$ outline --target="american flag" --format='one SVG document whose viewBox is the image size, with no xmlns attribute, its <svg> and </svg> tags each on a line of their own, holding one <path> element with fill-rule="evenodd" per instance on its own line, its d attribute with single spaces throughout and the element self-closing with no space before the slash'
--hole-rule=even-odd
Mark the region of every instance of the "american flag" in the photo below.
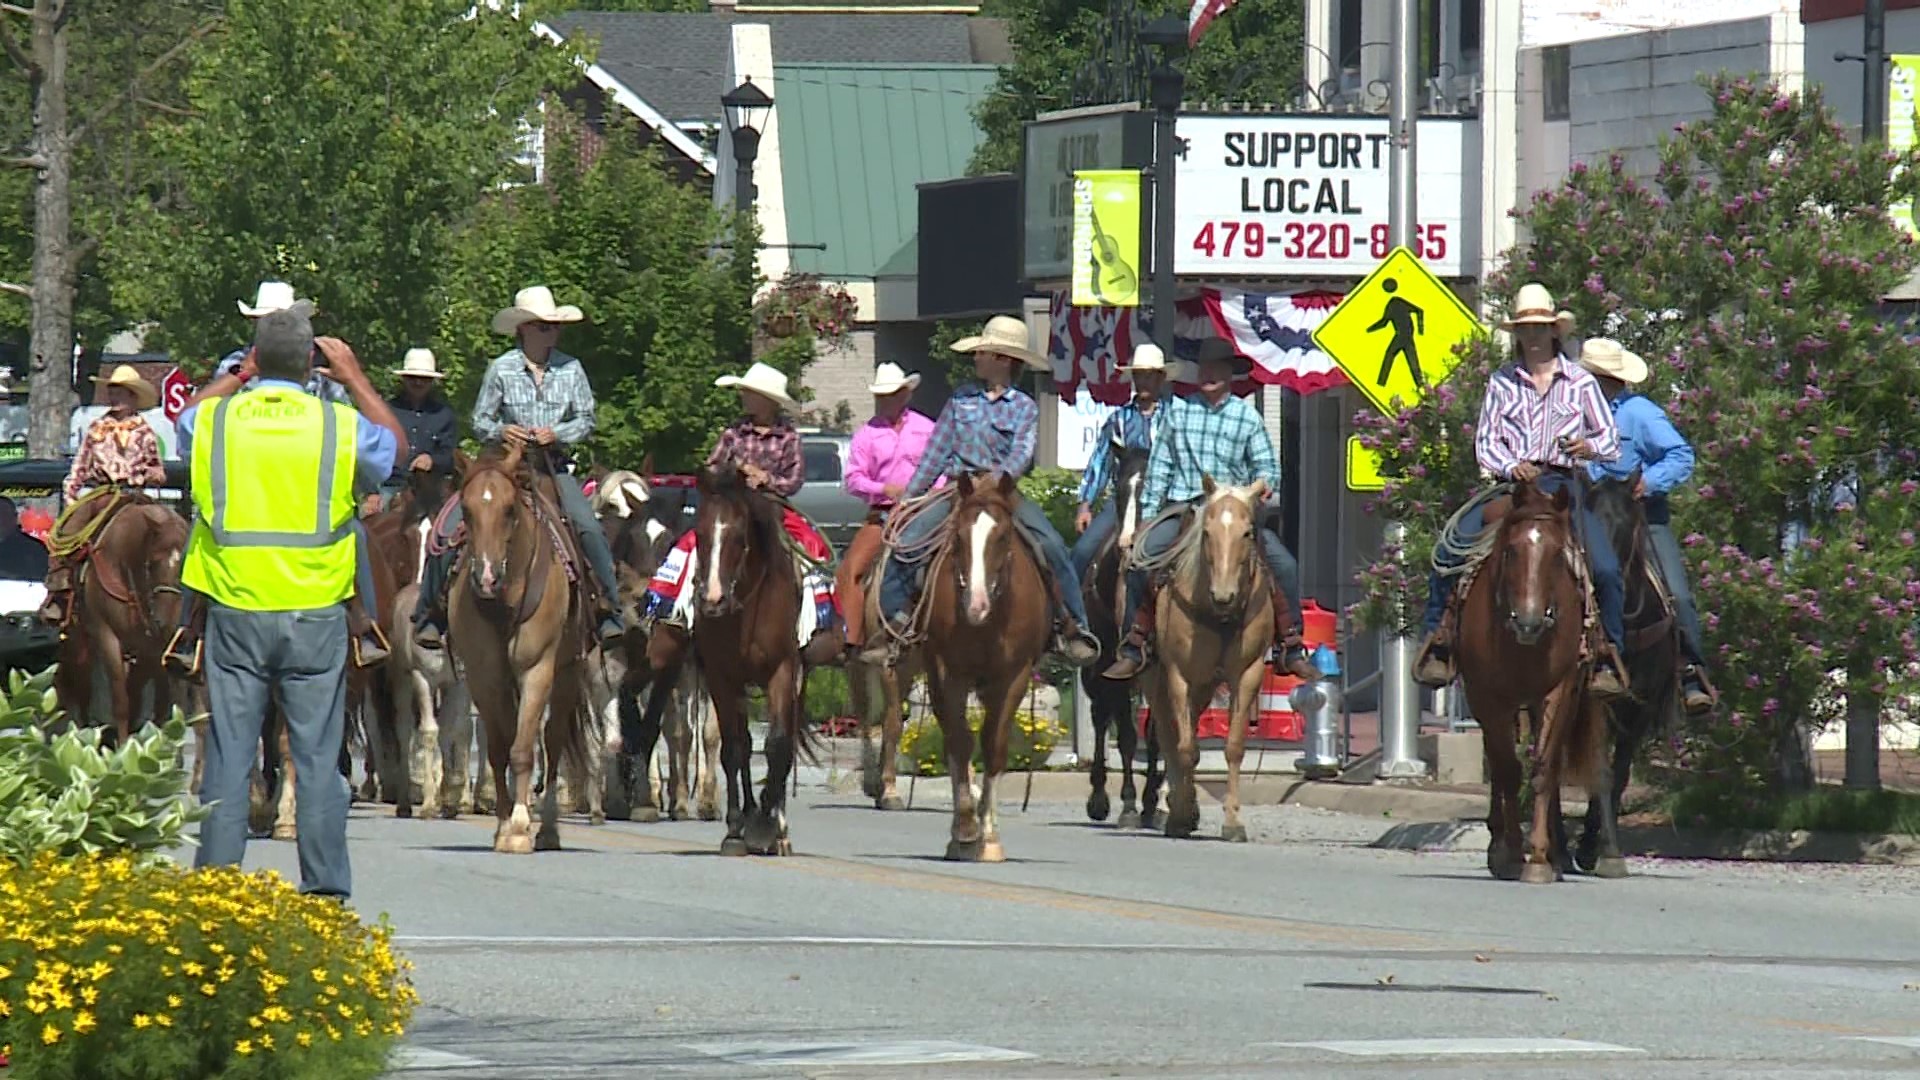
<svg viewBox="0 0 1920 1080">
<path fill-rule="evenodd" d="M 1189 47 L 1195 45 L 1212 21 L 1232 6 L 1235 0 L 1191 0 L 1189 16 Z"/>
</svg>

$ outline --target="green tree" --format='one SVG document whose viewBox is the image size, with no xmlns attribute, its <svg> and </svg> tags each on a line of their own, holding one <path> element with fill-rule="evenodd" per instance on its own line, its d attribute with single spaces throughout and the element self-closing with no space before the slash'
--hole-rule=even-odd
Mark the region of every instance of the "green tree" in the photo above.
<svg viewBox="0 0 1920 1080">
<path fill-rule="evenodd" d="M 720 244 L 728 223 L 701 192 L 674 183 L 631 121 L 612 127 L 599 139 L 556 108 L 548 116 L 548 170 L 545 183 L 490 197 L 460 236 L 448 270 L 449 291 L 438 336 L 449 354 L 464 361 L 448 388 L 459 401 L 471 401 L 486 361 L 511 347 L 511 340 L 491 332 L 490 317 L 528 283 L 543 282 L 586 313 L 586 322 L 567 331 L 561 347 L 587 365 L 599 405 L 593 453 L 604 464 L 633 467 L 650 451 L 658 468 L 680 470 L 698 465 L 720 429 L 738 414 L 737 394 L 713 386 L 716 376 L 740 371 L 748 363 L 750 309 L 757 278 L 746 245 Z M 784 338 L 758 356 L 794 377 L 813 356 L 810 337 Z M 592 141 L 594 153 L 581 154 L 583 139 Z"/>
<path fill-rule="evenodd" d="M 1644 391 L 1664 404 L 1699 453 L 1692 486 L 1675 500 L 1675 520 L 1696 580 L 1709 658 L 1719 671 L 1726 715 L 1691 728 L 1677 748 L 1684 771 L 1742 802 L 1806 783 L 1805 729 L 1839 717 L 1830 671 L 1843 673 L 1848 707 L 1872 725 L 1884 700 L 1912 694 L 1920 680 L 1915 627 L 1920 608 L 1912 499 L 1920 473 L 1920 348 L 1876 312 L 1880 301 L 1920 263 L 1920 254 L 1881 208 L 1920 189 L 1920 155 L 1859 146 L 1838 126 L 1816 90 L 1790 95 L 1771 85 L 1724 76 L 1708 83 L 1714 114 L 1680 129 L 1665 145 L 1655 182 L 1637 182 L 1618 161 L 1574 172 L 1520 215 L 1526 241 L 1509 253 L 1506 270 L 1486 287 L 1507 298 L 1523 280 L 1541 280 L 1579 317 L 1584 334 L 1613 336 L 1654 362 L 1657 374 Z M 1470 439 L 1487 374 L 1504 356 L 1489 338 L 1471 345 L 1457 374 L 1425 403 L 1390 420 L 1362 417 L 1390 479 L 1380 504 L 1410 527 L 1405 560 L 1391 550 L 1365 574 L 1367 622 L 1410 624 L 1417 612 L 1393 606 L 1396 592 L 1416 606 L 1425 592 L 1424 568 L 1436 529 L 1478 482 Z"/>
<path fill-rule="evenodd" d="M 1015 60 L 1001 69 L 996 85 L 974 113 L 985 136 L 970 164 L 974 175 L 1017 169 L 1024 123 L 1041 113 L 1070 107 L 1073 81 L 1110 31 L 1111 21 L 1107 0 L 986 0 L 981 13 L 1006 19 Z M 1303 16 L 1299 0 L 1241 0 L 1211 25 L 1194 50 L 1181 62 L 1187 75 L 1185 97 L 1190 101 L 1247 101 L 1291 103 L 1301 95 Z M 1189 0 L 1140 0 L 1139 8 L 1147 17 L 1188 14 Z"/>
</svg>

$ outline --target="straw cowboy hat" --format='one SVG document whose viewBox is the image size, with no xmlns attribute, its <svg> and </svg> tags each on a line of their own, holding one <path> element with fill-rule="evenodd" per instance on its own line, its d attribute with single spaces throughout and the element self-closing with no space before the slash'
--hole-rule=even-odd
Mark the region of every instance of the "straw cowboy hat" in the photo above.
<svg viewBox="0 0 1920 1080">
<path fill-rule="evenodd" d="M 540 285 L 523 289 L 516 293 L 513 305 L 499 311 L 492 319 L 492 328 L 497 334 L 512 335 L 519 326 L 528 322 L 561 323 L 576 323 L 584 320 L 582 309 L 573 305 L 556 305 L 551 290 L 546 286 Z"/>
<path fill-rule="evenodd" d="M 315 312 L 315 305 L 309 299 L 296 299 L 293 285 L 278 281 L 263 281 L 258 284 L 254 303 L 250 305 L 244 300 L 236 301 L 239 310 L 248 318 L 257 318 L 276 312 L 301 309 L 310 316 Z"/>
<path fill-rule="evenodd" d="M 1501 329 L 1510 331 L 1519 325 L 1545 324 L 1554 325 L 1557 335 L 1564 339 L 1571 335 L 1575 325 L 1572 312 L 1558 308 L 1551 293 L 1541 284 L 1536 282 L 1523 285 L 1515 299 L 1511 315 L 1501 323 Z"/>
<path fill-rule="evenodd" d="M 1164 353 L 1157 345 L 1150 343 L 1143 343 L 1135 346 L 1130 364 L 1117 366 L 1115 370 L 1119 373 L 1150 372 L 1166 373 L 1168 369 Z"/>
<path fill-rule="evenodd" d="M 92 381 L 98 385 L 126 387 L 133 392 L 136 409 L 142 411 L 152 408 L 159 402 L 159 391 L 153 384 L 141 376 L 135 368 L 130 365 L 122 364 L 115 367 L 109 376 L 104 378 L 95 376 Z"/>
<path fill-rule="evenodd" d="M 764 363 L 755 362 L 743 376 L 724 375 L 715 380 L 715 386 L 749 391 L 769 399 L 788 411 L 798 411 L 799 405 L 789 394 L 787 375 Z"/>
<path fill-rule="evenodd" d="M 868 388 L 874 396 L 886 396 L 904 390 L 910 391 L 917 388 L 920 384 L 922 376 L 918 373 L 907 374 L 899 365 L 890 362 L 881 364 L 876 370 L 874 381 Z"/>
<path fill-rule="evenodd" d="M 1043 370 L 1050 370 L 1050 364 L 1028 347 L 1028 332 L 1025 323 L 1011 316 L 996 316 L 988 320 L 980 335 L 966 337 L 955 341 L 950 347 L 954 352 L 969 353 L 988 351 L 1018 359 L 1033 367 Z"/>
<path fill-rule="evenodd" d="M 437 380 L 445 377 L 445 373 L 438 372 L 436 359 L 431 349 L 417 347 L 408 349 L 404 355 L 402 365 L 394 370 L 394 374 L 404 377 L 417 377 Z"/>
<path fill-rule="evenodd" d="M 1592 338 L 1584 343 L 1579 360 L 1582 365 L 1594 374 L 1612 378 L 1630 386 L 1646 381 L 1650 373 L 1649 365 L 1644 359 L 1615 340 L 1608 338 Z"/>
</svg>

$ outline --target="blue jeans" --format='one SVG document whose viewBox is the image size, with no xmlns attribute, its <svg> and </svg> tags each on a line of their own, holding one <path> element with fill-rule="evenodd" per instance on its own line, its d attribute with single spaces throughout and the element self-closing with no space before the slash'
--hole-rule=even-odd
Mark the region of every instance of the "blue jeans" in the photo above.
<svg viewBox="0 0 1920 1080">
<path fill-rule="evenodd" d="M 1574 501 L 1572 517 L 1575 530 L 1587 552 L 1589 569 L 1604 631 L 1616 649 L 1624 652 L 1624 588 L 1617 555 L 1608 539 L 1604 525 L 1583 502 L 1579 487 L 1559 473 L 1543 473 L 1535 483 L 1540 490 L 1550 494 L 1565 487 Z M 1457 579 L 1434 572 L 1430 577 L 1428 602 L 1425 614 L 1425 630 L 1431 635 L 1438 627 Z M 1464 515 L 1460 523 L 1462 536 L 1475 535 L 1485 530 L 1484 504 L 1475 506 Z"/>
<path fill-rule="evenodd" d="M 1255 532 L 1264 560 L 1274 581 L 1287 596 L 1293 607 L 1295 618 L 1299 619 L 1301 601 L 1298 562 L 1276 532 L 1265 526 L 1263 514 Z M 1142 555 L 1153 557 L 1165 554 L 1176 542 L 1180 534 L 1181 518 L 1162 520 L 1134 541 Z M 1130 620 L 1137 618 L 1147 590 L 1147 574 L 1138 570 L 1129 570 L 1127 578 Z"/>
<path fill-rule="evenodd" d="M 1117 533 L 1119 524 L 1114 502 L 1110 501 L 1095 514 L 1087 527 L 1074 544 L 1071 553 L 1071 560 L 1077 576 L 1084 581 L 1103 544 Z"/>
<path fill-rule="evenodd" d="M 1078 575 L 1066 544 L 1039 506 L 1021 498 L 1015 502 L 1015 516 L 1026 531 L 1040 539 L 1043 555 L 1057 584 L 1067 614 L 1082 630 L 1087 625 L 1087 618 Z M 889 558 L 881 588 L 881 606 L 884 617 L 890 621 L 904 616 L 911 602 L 922 569 Z M 922 544 L 945 523 L 955 503 L 949 499 L 931 504 L 906 527 L 900 538 L 901 545 L 910 547 Z"/>
<path fill-rule="evenodd" d="M 1680 634 L 1682 651 L 1688 662 L 1704 668 L 1701 627 L 1696 605 L 1690 586 L 1679 543 L 1670 525 L 1666 523 L 1649 523 L 1648 531 L 1658 571 L 1662 576 L 1671 597 Z"/>
</svg>

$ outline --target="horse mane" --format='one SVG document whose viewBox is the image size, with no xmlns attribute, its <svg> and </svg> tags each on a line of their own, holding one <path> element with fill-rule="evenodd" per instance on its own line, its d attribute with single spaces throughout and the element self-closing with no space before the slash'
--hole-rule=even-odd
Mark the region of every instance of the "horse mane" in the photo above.
<svg viewBox="0 0 1920 1080">
<path fill-rule="evenodd" d="M 1199 571 L 1203 548 L 1205 516 L 1214 503 L 1224 498 L 1237 498 L 1246 505 L 1257 529 L 1259 525 L 1258 500 L 1253 497 L 1253 486 L 1217 485 L 1200 506 L 1197 519 L 1192 527 L 1185 530 L 1170 555 L 1174 573 L 1183 578 L 1192 577 Z M 1265 560 L 1260 558 L 1259 562 L 1264 568 Z M 1258 551 L 1257 538 L 1254 545 Z"/>
</svg>

